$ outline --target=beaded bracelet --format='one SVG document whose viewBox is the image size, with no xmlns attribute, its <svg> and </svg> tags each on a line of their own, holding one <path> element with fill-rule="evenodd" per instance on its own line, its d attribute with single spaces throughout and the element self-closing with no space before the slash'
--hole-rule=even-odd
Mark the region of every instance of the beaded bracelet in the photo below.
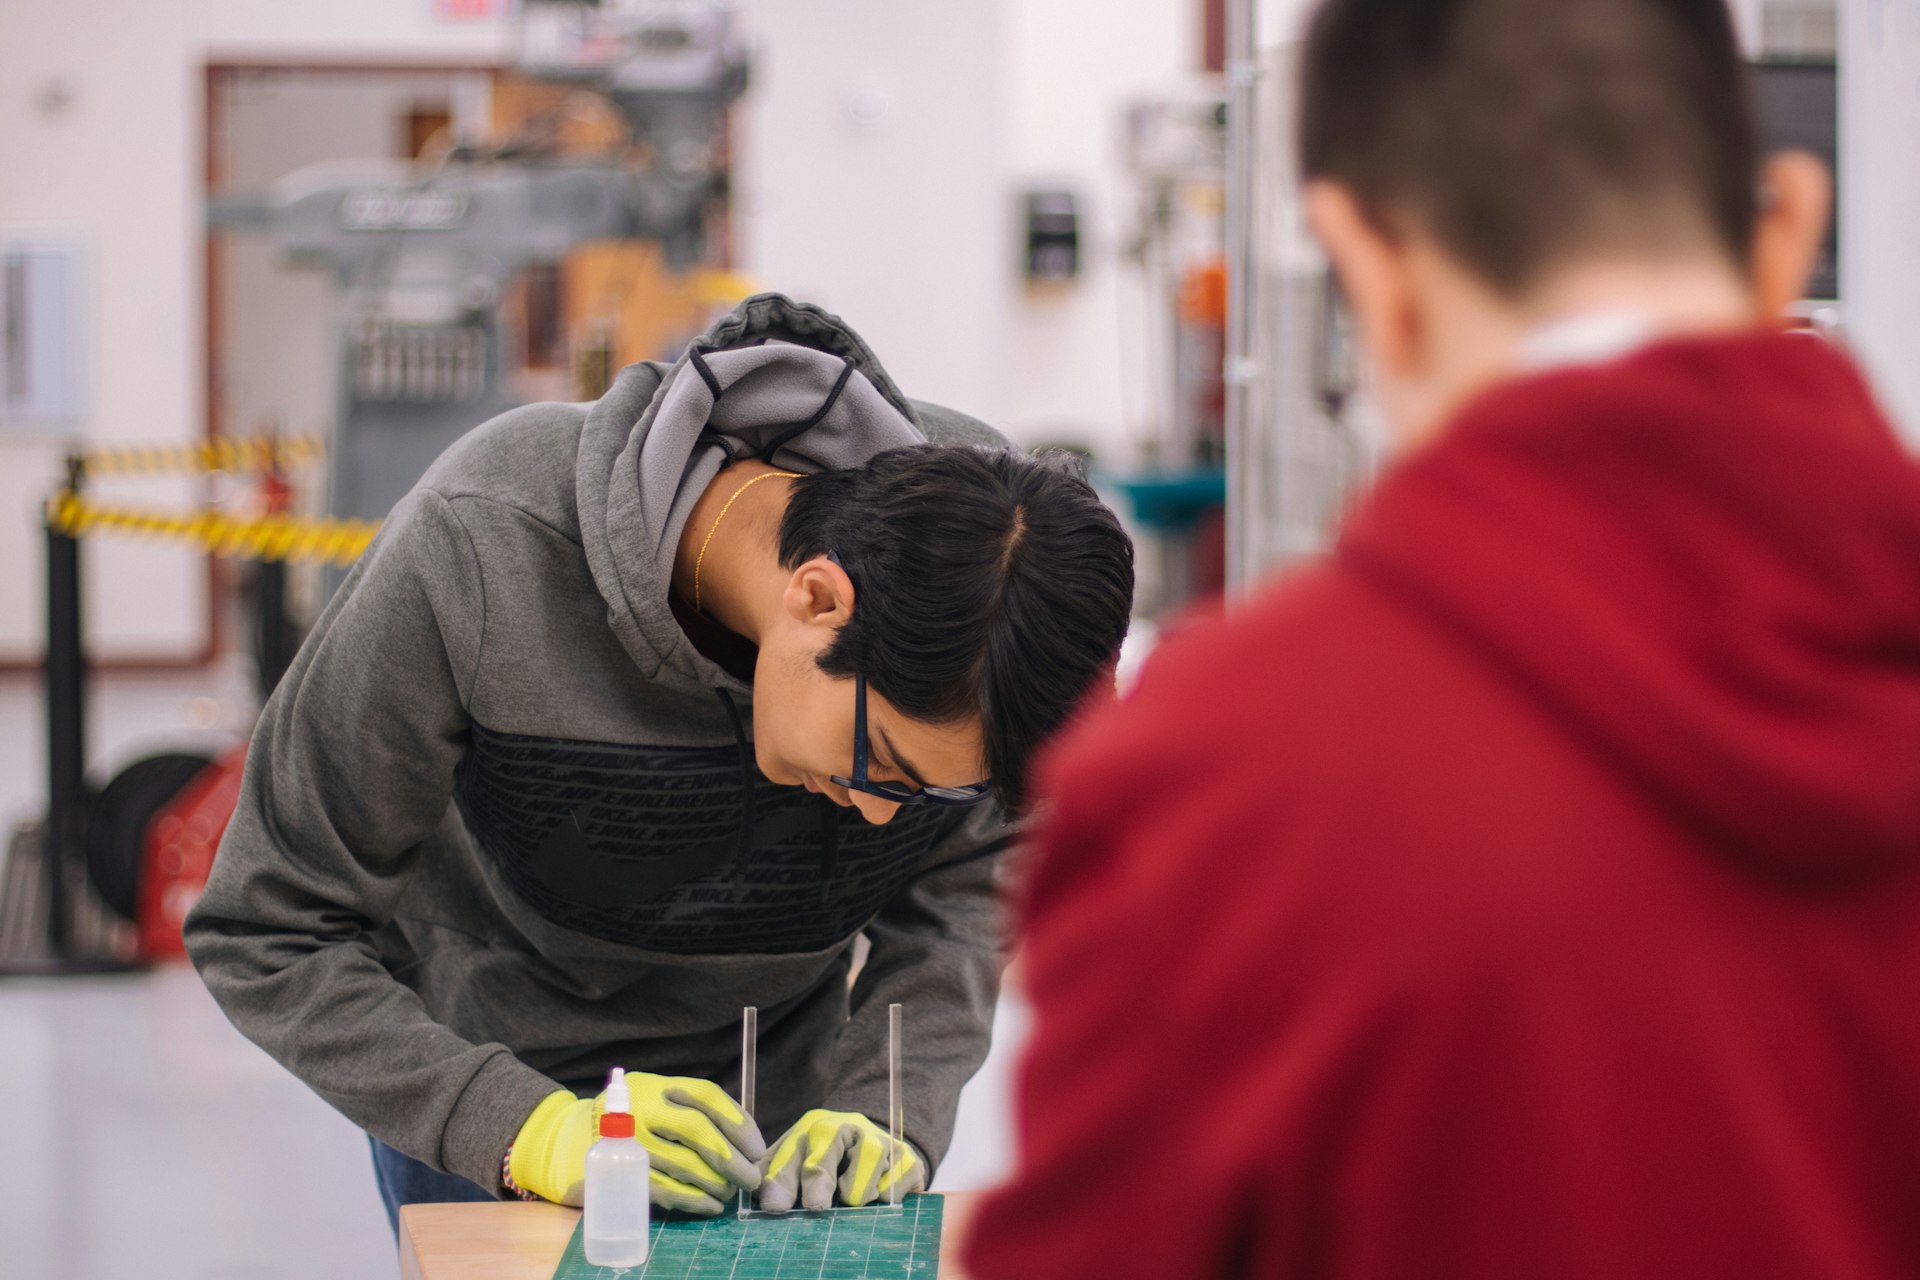
<svg viewBox="0 0 1920 1280">
<path fill-rule="evenodd" d="M 523 1201 L 533 1201 L 541 1199 L 537 1194 L 526 1190 L 517 1185 L 511 1175 L 510 1166 L 513 1144 L 510 1144 L 502 1160 L 501 1173 L 501 1180 L 503 1187 Z"/>
</svg>

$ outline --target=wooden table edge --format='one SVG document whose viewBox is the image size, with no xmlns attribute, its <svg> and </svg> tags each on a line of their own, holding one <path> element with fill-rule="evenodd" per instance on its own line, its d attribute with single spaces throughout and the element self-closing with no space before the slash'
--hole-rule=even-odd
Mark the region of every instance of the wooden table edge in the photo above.
<svg viewBox="0 0 1920 1280">
<path fill-rule="evenodd" d="M 498 1202 L 490 1203 L 424 1204 L 403 1206 L 400 1211 L 398 1250 L 401 1280 L 551 1280 L 580 1214 L 578 1210 L 545 1203 Z M 967 1280 L 958 1258 L 966 1230 L 982 1192 L 959 1191 L 944 1194 L 939 1280 Z"/>
</svg>

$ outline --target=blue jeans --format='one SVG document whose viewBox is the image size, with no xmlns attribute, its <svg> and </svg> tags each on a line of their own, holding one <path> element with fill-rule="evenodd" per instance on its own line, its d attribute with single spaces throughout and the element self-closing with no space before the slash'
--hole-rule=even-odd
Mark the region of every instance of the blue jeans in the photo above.
<svg viewBox="0 0 1920 1280">
<path fill-rule="evenodd" d="M 398 1151 L 370 1136 L 373 1162 L 378 1186 L 390 1224 L 397 1238 L 398 1210 L 403 1205 L 421 1203 L 469 1202 L 488 1202 L 499 1198 L 487 1190 L 460 1176 L 439 1171 Z"/>
</svg>

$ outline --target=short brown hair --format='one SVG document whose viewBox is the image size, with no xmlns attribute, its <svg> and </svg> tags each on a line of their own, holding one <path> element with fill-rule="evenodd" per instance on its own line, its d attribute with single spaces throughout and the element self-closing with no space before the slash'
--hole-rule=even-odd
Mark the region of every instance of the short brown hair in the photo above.
<svg viewBox="0 0 1920 1280">
<path fill-rule="evenodd" d="M 1433 238 L 1498 291 L 1518 296 L 1550 268 L 1587 253 L 1709 247 L 1743 264 L 1751 245 L 1756 214 L 1756 133 L 1748 80 L 1724 0 L 1326 0 L 1312 23 L 1304 57 L 1298 141 L 1305 178 L 1330 178 L 1351 190 L 1369 218 L 1391 233 L 1417 229 Z"/>
</svg>

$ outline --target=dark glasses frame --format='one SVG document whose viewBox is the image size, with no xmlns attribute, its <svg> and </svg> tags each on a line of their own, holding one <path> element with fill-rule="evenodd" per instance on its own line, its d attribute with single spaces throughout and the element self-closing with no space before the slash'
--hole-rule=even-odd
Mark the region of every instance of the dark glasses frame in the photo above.
<svg viewBox="0 0 1920 1280">
<path fill-rule="evenodd" d="M 991 780 L 960 787 L 928 787 L 916 789 L 899 783 L 871 781 L 869 775 L 869 740 L 867 728 L 867 705 L 866 680 L 863 674 L 855 674 L 854 766 L 853 777 L 830 776 L 831 782 L 838 786 L 867 794 L 901 805 L 971 806 L 985 800 L 992 791 Z"/>
<path fill-rule="evenodd" d="M 975 805 L 987 798 L 992 790 L 991 780 L 960 787 L 929 787 L 917 789 L 899 783 L 871 781 L 869 773 L 870 749 L 868 730 L 866 678 L 863 673 L 855 673 L 854 767 L 852 778 L 830 775 L 833 784 L 849 790 L 861 792 L 892 803 L 909 806 L 925 804 L 954 807 Z M 825 553 L 829 561 L 847 573 L 846 567 L 836 552 L 829 550 Z"/>
</svg>

